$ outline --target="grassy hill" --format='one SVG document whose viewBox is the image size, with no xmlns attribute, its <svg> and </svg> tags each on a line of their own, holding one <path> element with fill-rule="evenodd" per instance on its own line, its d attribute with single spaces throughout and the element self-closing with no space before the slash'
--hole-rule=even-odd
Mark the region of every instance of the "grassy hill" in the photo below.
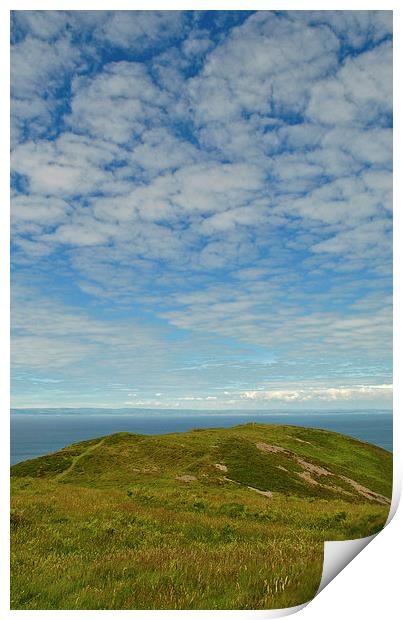
<svg viewBox="0 0 403 620">
<path fill-rule="evenodd" d="M 293 606 L 312 599 L 318 587 L 322 571 L 323 541 L 352 539 L 370 535 L 381 529 L 389 512 L 392 478 L 392 455 L 381 448 L 332 432 L 289 426 L 249 424 L 226 429 L 196 429 L 190 432 L 149 436 L 121 433 L 78 443 L 46 456 L 16 464 L 12 468 L 12 580 L 11 609 L 264 609 Z"/>
</svg>

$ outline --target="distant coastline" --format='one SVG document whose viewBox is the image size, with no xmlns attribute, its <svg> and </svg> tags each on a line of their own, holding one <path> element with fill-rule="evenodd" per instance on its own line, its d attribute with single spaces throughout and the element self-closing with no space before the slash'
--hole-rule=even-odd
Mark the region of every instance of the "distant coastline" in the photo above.
<svg viewBox="0 0 403 620">
<path fill-rule="evenodd" d="M 9 412 L 13 415 L 36 415 L 39 413 L 42 415 L 50 415 L 55 413 L 69 415 L 110 415 L 116 412 L 122 415 L 140 415 L 147 411 L 147 414 L 153 413 L 158 416 L 175 414 L 176 415 L 226 415 L 238 416 L 255 415 L 332 415 L 369 414 L 373 413 L 380 414 L 388 414 L 392 415 L 394 409 L 378 408 L 346 409 L 284 409 L 274 410 L 252 409 L 248 410 L 240 409 L 171 409 L 163 408 L 159 409 L 153 408 L 83 407 L 38 407 L 24 408 L 12 407 Z"/>
</svg>

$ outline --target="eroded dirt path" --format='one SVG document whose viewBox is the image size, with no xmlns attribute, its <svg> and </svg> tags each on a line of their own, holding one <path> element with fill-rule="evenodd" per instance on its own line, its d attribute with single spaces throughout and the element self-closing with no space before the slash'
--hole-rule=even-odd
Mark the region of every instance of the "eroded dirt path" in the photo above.
<svg viewBox="0 0 403 620">
<path fill-rule="evenodd" d="M 324 484 L 321 480 L 317 480 L 318 477 L 324 477 L 328 476 L 337 479 L 342 480 L 351 486 L 355 492 L 369 500 L 382 504 L 390 504 L 390 499 L 380 494 L 375 492 L 360 484 L 356 481 L 343 475 L 339 475 L 334 473 L 329 470 L 303 459 L 294 453 L 280 446 L 260 442 L 255 444 L 258 450 L 275 454 L 279 453 L 297 462 L 299 466 L 304 470 L 295 474 L 313 486 L 318 486 L 347 495 L 352 495 L 352 493 L 335 484 L 335 485 Z M 284 471 L 288 471 L 283 467 L 279 465 L 277 467 Z M 289 472 L 291 476 L 293 472 Z"/>
</svg>

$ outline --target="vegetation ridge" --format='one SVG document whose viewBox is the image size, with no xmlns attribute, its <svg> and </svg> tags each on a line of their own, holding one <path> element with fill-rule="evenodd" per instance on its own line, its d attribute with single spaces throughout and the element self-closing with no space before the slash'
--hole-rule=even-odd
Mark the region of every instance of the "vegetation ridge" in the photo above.
<svg viewBox="0 0 403 620">
<path fill-rule="evenodd" d="M 339 540 L 365 537 L 380 530 L 387 519 L 391 495 L 392 455 L 383 449 L 340 434 L 318 429 L 250 423 L 230 428 L 203 429 L 159 435 L 119 433 L 74 444 L 54 453 L 12 466 L 12 609 L 258 609 L 294 606 L 313 598 L 320 581 L 324 540 Z"/>
</svg>

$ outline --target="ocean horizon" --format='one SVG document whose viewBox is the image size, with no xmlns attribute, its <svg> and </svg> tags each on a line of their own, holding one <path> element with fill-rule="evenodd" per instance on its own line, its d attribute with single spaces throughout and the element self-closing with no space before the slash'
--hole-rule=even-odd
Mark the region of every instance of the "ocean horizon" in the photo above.
<svg viewBox="0 0 403 620">
<path fill-rule="evenodd" d="M 291 409 L 283 408 L 270 410 L 266 409 L 255 409 L 247 411 L 240 409 L 192 409 L 132 407 L 94 407 L 10 407 L 10 414 L 20 414 L 35 415 L 39 412 L 42 414 L 48 414 L 58 412 L 64 413 L 79 414 L 85 413 L 98 415 L 115 413 L 116 412 L 127 412 L 127 414 L 134 415 L 148 413 L 153 413 L 157 415 L 172 414 L 173 412 L 177 414 L 183 414 L 192 413 L 200 415 L 225 415 L 229 414 L 234 415 L 302 415 L 343 414 L 392 414 L 392 409 L 384 408 L 374 408 L 352 409 L 339 408 L 325 409 Z"/>
<path fill-rule="evenodd" d="M 283 424 L 325 429 L 347 435 L 392 451 L 393 446 L 392 419 L 392 412 L 386 409 L 368 410 L 329 410 L 295 411 L 287 410 L 270 412 L 257 410 L 247 413 L 235 410 L 187 410 L 147 409 L 77 408 L 11 408 L 11 464 L 53 452 L 73 443 L 117 432 L 129 432 L 143 434 L 163 434 L 190 430 L 195 428 L 228 427 L 251 422 L 270 424 Z"/>
</svg>

